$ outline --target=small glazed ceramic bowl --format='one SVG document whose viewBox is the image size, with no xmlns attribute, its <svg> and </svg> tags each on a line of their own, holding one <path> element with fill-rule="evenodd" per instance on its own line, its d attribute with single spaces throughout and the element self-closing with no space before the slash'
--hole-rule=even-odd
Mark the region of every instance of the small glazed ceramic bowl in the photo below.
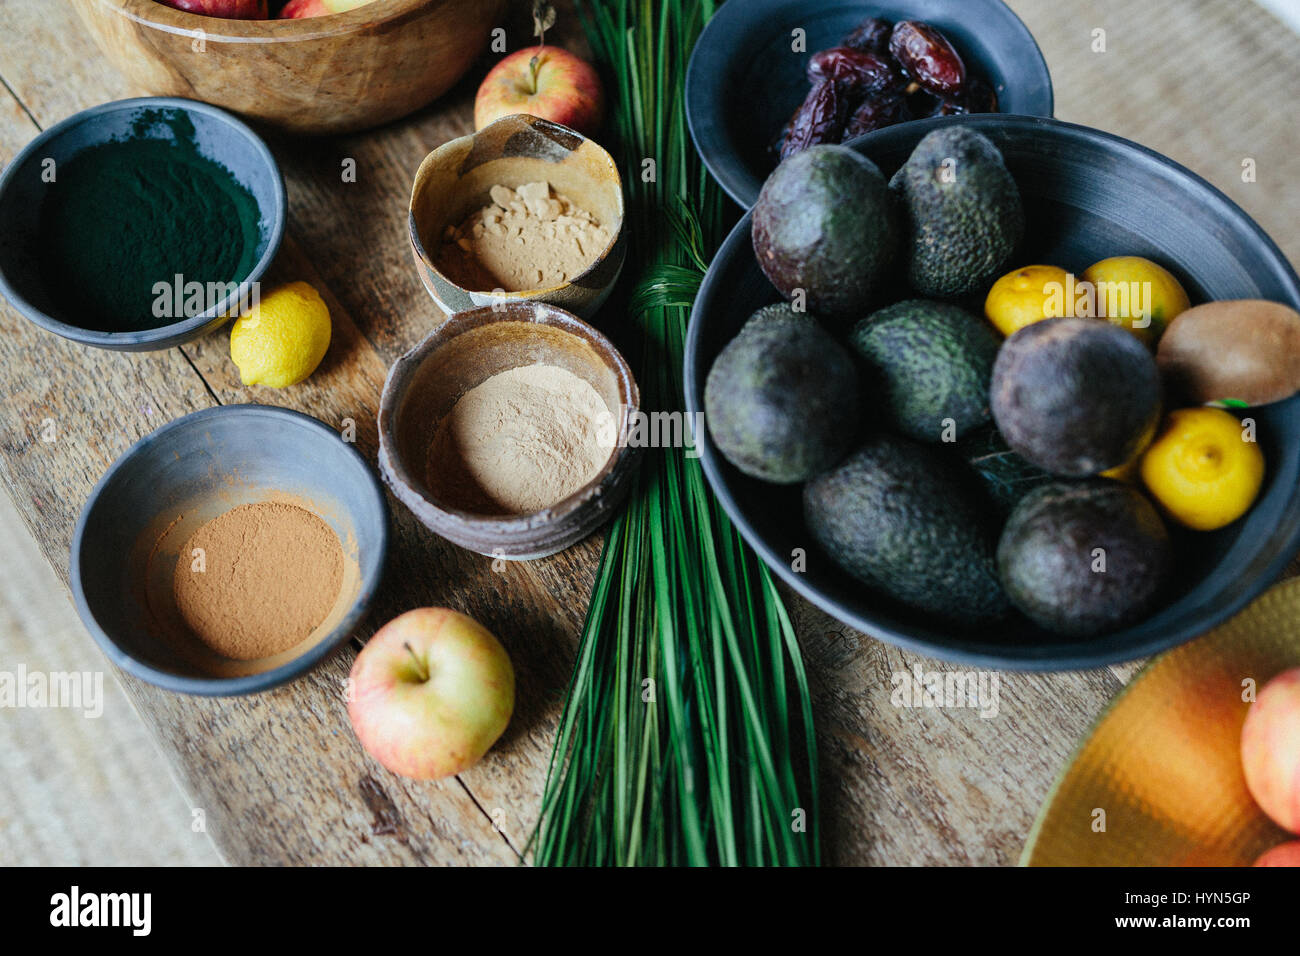
<svg viewBox="0 0 1300 956">
<path fill-rule="evenodd" d="M 623 439 L 639 406 L 639 391 L 627 363 L 604 336 L 566 311 L 542 302 L 516 302 L 496 308 L 486 307 L 456 314 L 394 364 L 385 382 L 379 414 L 379 469 L 394 494 L 429 529 L 458 545 L 481 554 L 511 559 L 534 559 L 556 553 L 584 539 L 612 515 L 626 493 L 638 452 Z M 430 447 L 439 422 L 466 392 L 502 371 L 534 364 L 556 365 L 590 382 L 615 417 L 618 441 L 605 465 L 589 483 L 553 506 L 530 514 L 480 514 L 453 503 L 430 486 Z"/>
<path fill-rule="evenodd" d="M 0 293 L 25 317 L 45 329 L 82 344 L 111 350 L 134 351 L 160 350 L 188 342 L 220 327 L 246 302 L 278 251 L 286 225 L 286 192 L 280 169 L 263 140 L 241 121 L 219 108 L 187 99 L 148 97 L 110 102 L 82 111 L 40 133 L 8 164 L 0 178 Z M 50 183 L 45 169 L 57 169 L 85 151 L 111 141 L 136 138 L 175 139 L 170 117 L 183 115 L 193 125 L 195 146 L 200 154 L 226 168 L 257 202 L 259 222 L 252 268 L 234 291 L 202 313 L 152 328 L 128 331 L 113 331 L 83 327 L 81 317 L 59 306 L 52 296 L 47 274 L 60 264 L 41 261 L 40 222 L 44 202 L 59 180 Z M 111 228 L 111 224 L 87 221 L 86 229 Z M 171 282 L 173 277 L 165 274 L 158 281 Z"/>
<path fill-rule="evenodd" d="M 142 680 L 171 691 L 206 696 L 232 696 L 267 690 L 305 674 L 346 641 L 367 613 L 382 576 L 389 538 L 387 503 L 378 479 L 358 452 L 325 423 L 292 410 L 258 405 L 229 405 L 205 409 L 171 421 L 133 444 L 105 473 L 87 499 L 75 529 L 70 558 L 70 576 L 75 605 L 86 628 L 112 662 Z M 275 655 L 255 660 L 233 660 L 207 647 L 186 628 L 176 608 L 171 585 L 181 552 L 199 526 L 238 505 L 281 500 L 312 511 L 334 530 L 344 548 L 342 589 L 326 619 L 300 643 Z"/>
<path fill-rule="evenodd" d="M 968 68 L 995 87 L 1001 113 L 1051 117 L 1054 109 L 1053 90 L 1047 63 L 1028 29 L 1002 0 L 748 0 L 720 5 L 695 44 L 686 79 L 686 115 L 693 141 L 710 173 L 737 203 L 747 209 L 755 203 L 763 182 L 777 164 L 771 146 L 811 88 L 806 73 L 809 58 L 818 51 L 840 45 L 842 38 L 870 15 L 892 21 L 921 20 L 937 27 L 956 45 Z M 800 34 L 803 44 L 792 42 Z"/>
<path fill-rule="evenodd" d="M 623 227 L 624 203 L 621 178 L 613 158 L 600 146 L 571 129 L 537 117 L 519 114 L 505 117 L 475 133 L 443 144 L 425 158 L 416 175 L 409 208 L 409 232 L 418 273 L 427 291 L 442 310 L 450 314 L 497 303 L 536 301 L 551 303 L 588 320 L 606 300 L 622 268 L 627 250 Z M 498 292 L 466 289 L 448 277 L 436 264 L 447 226 L 457 226 L 471 213 L 489 203 L 492 185 L 514 187 L 543 180 L 592 214 L 611 234 L 610 242 L 589 267 L 570 281 L 548 288 L 514 292 Z"/>
</svg>

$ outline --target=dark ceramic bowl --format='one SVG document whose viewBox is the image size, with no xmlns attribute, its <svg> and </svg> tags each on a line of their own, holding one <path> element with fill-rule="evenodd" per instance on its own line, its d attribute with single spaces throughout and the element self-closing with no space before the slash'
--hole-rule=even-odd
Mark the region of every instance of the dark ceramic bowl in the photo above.
<svg viewBox="0 0 1300 956">
<path fill-rule="evenodd" d="M 111 661 L 131 674 L 167 690 L 206 696 L 240 695 L 265 690 L 301 676 L 345 642 L 367 612 L 382 576 L 389 535 L 387 503 L 377 476 L 354 448 L 321 421 L 291 410 L 259 405 L 233 405 L 209 408 L 172 421 L 136 442 L 111 466 L 92 491 L 76 526 L 70 557 L 70 577 L 75 604 L 86 627 Z M 267 500 L 288 500 L 314 511 L 338 534 L 346 555 L 343 588 L 331 613 L 306 640 L 274 657 L 236 662 L 213 653 L 183 628 L 175 611 L 170 585 L 180 550 L 198 526 L 237 505 Z"/>
<path fill-rule="evenodd" d="M 268 268 L 282 241 L 286 218 L 286 193 L 279 167 L 264 142 L 249 127 L 221 109 L 194 100 L 148 97 L 111 102 L 82 111 L 42 132 L 17 155 L 0 176 L 0 292 L 24 316 L 41 327 L 82 344 L 114 350 L 144 351 L 168 348 L 202 336 L 225 323 L 238 303 L 249 301 L 250 291 Z M 109 141 L 143 135 L 156 138 L 172 138 L 166 124 L 151 124 L 139 135 L 132 128 L 151 109 L 185 113 L 193 124 L 198 152 L 226 167 L 255 198 L 260 213 L 258 245 L 254 251 L 254 266 L 235 291 L 200 314 L 154 328 L 137 331 L 115 332 L 87 329 L 52 300 L 46 284 L 38 224 L 49 185 L 47 169 L 57 169 L 84 150 Z M 85 229 L 112 228 L 112 224 L 87 221 Z M 159 281 L 172 282 L 173 276 L 159 276 Z"/>
<path fill-rule="evenodd" d="M 742 475 L 721 457 L 707 434 L 701 438 L 702 461 L 711 486 L 743 534 L 771 568 L 808 599 L 851 626 L 905 648 L 973 665 L 1043 670 L 1093 667 L 1148 655 L 1196 637 L 1228 618 L 1276 579 L 1300 547 L 1300 397 L 1250 410 L 1267 463 L 1265 485 L 1247 516 L 1217 533 L 1174 532 L 1178 564 L 1162 608 L 1136 625 L 1087 640 L 1066 639 L 1036 628 L 1021 617 L 983 630 L 956 631 L 870 591 L 811 547 L 806 573 L 791 571 L 791 551 L 808 547 L 799 489 L 768 485 Z M 1164 264 L 1180 279 L 1194 302 L 1258 297 L 1300 308 L 1300 280 L 1278 248 L 1242 210 L 1206 182 L 1163 156 L 1116 136 L 1048 119 L 990 115 L 920 121 L 872 133 L 851 144 L 891 175 L 924 135 L 943 123 L 960 123 L 987 135 L 999 146 L 1023 196 L 1028 220 L 1025 243 L 1010 266 L 1050 262 L 1078 274 L 1095 261 L 1111 255 L 1140 255 Z M 691 319 L 686 348 L 685 383 L 689 411 L 702 410 L 705 378 L 716 356 L 755 309 L 780 299 L 756 264 L 747 214 L 723 244 L 704 282 Z"/>
<path fill-rule="evenodd" d="M 524 560 L 549 556 L 582 540 L 610 518 L 627 493 L 639 450 L 620 440 L 603 467 L 591 481 L 566 498 L 536 513 L 507 515 L 479 513 L 438 493 L 429 482 L 431 443 L 439 423 L 464 393 L 500 372 L 530 364 L 558 365 L 589 382 L 612 412 L 618 436 L 626 436 L 631 418 L 639 409 L 639 392 L 630 368 L 611 342 L 595 329 L 560 308 L 540 301 L 514 302 L 457 313 L 392 365 L 384 387 L 379 414 L 380 470 L 395 496 L 429 529 L 460 546 L 488 556 Z"/>
<path fill-rule="evenodd" d="M 1048 67 L 1031 33 L 1001 0 L 742 0 L 723 4 L 697 40 L 688 69 L 686 85 L 687 118 L 694 143 L 708 169 L 727 192 L 744 209 L 752 206 L 776 159 L 770 148 L 811 87 L 804 73 L 812 53 L 839 45 L 843 37 L 869 15 L 895 21 L 910 19 L 928 22 L 941 29 L 959 50 L 969 70 L 990 82 L 996 89 L 1001 113 L 1052 117 L 1053 93 Z M 802 53 L 792 50 L 793 30 L 805 30 L 806 40 Z"/>
</svg>

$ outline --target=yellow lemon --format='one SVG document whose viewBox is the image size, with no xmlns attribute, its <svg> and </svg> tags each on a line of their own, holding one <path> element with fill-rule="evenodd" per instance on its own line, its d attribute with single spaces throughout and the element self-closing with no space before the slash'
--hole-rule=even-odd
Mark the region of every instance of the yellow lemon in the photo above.
<svg viewBox="0 0 1300 956">
<path fill-rule="evenodd" d="M 1254 437 L 1236 417 L 1219 408 L 1202 407 L 1173 411 L 1141 460 L 1140 471 L 1143 482 L 1156 500 L 1173 519 L 1194 530 L 1213 530 L 1229 524 L 1245 513 L 1255 500 L 1263 480 L 1265 459 Z"/>
<path fill-rule="evenodd" d="M 1101 260 L 1086 269 L 1081 278 L 1094 286 L 1096 316 L 1131 331 L 1148 346 L 1154 346 L 1165 328 L 1176 316 L 1190 307 L 1189 298 L 1178 280 L 1163 267 L 1145 258 L 1134 256 L 1121 256 Z"/>
<path fill-rule="evenodd" d="M 295 282 L 275 289 L 234 323 L 230 340 L 231 357 L 239 370 L 243 384 L 284 388 L 302 381 L 316 369 L 327 351 L 332 333 L 328 308 L 318 292 L 306 282 Z"/>
<path fill-rule="evenodd" d="M 1046 318 L 1061 317 L 1064 313 L 1067 273 L 1063 268 L 1047 265 L 1030 265 L 1004 275 L 993 284 L 986 298 L 985 313 L 990 322 L 1008 338 L 1022 327 Z"/>
</svg>

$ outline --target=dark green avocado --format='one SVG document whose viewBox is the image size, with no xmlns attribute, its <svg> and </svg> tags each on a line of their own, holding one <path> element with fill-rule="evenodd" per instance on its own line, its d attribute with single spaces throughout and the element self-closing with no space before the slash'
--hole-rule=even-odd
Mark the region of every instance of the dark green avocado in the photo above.
<svg viewBox="0 0 1300 956">
<path fill-rule="evenodd" d="M 1172 556 L 1167 530 L 1152 504 L 1136 488 L 1113 479 L 1095 478 L 1080 482 L 1054 482 L 1037 488 L 1022 499 L 1006 522 L 997 550 L 998 569 L 1006 593 L 1015 606 L 1044 629 L 1073 638 L 1086 638 L 1133 623 L 1151 608 L 1167 576 Z"/>
<path fill-rule="evenodd" d="M 822 550 L 849 574 L 902 603 L 931 614 L 952 626 L 976 626 L 1000 619 L 1010 608 L 998 582 L 994 557 L 996 530 L 954 463 L 936 448 L 883 432 L 871 438 L 839 466 L 809 482 L 804 489 L 804 513 L 808 529 Z"/>
<path fill-rule="evenodd" d="M 984 135 L 961 127 L 946 127 L 927 134 L 889 183 L 898 199 L 902 232 L 901 253 L 910 286 L 923 295 L 946 299 L 981 293 L 1005 270 L 1025 231 L 1025 217 L 1019 190 L 995 145 Z"/>
<path fill-rule="evenodd" d="M 707 377 L 704 398 L 706 422 L 715 444 L 726 459 L 746 475 L 782 485 L 802 482 L 837 463 L 853 448 L 863 410 L 858 376 L 851 354 L 815 320 L 783 303 L 757 310 L 717 357 Z"/>
<path fill-rule="evenodd" d="M 884 176 L 872 162 L 846 146 L 816 145 L 788 158 L 766 179 L 753 210 L 752 243 L 759 266 L 785 299 L 798 301 L 800 294 L 808 312 L 836 321 L 851 321 L 866 313 L 885 284 L 899 244 L 896 216 Z"/>
<path fill-rule="evenodd" d="M 914 298 L 880 310 L 853 326 L 848 344 L 865 363 L 865 387 L 887 426 L 909 437 L 925 442 L 954 441 L 973 429 L 990 421 L 989 384 L 1000 341 L 984 320 L 955 305 Z"/>
<path fill-rule="evenodd" d="M 1039 321 L 1020 329 L 1003 344 L 994 367 L 990 397 L 993 417 L 1008 445 L 1030 463 L 1062 477 L 1083 477 L 1097 474 L 1128 462 L 1149 439 L 1159 419 L 1162 398 L 1160 376 L 1154 358 L 1134 334 L 1101 319 L 1056 318 Z"/>
</svg>

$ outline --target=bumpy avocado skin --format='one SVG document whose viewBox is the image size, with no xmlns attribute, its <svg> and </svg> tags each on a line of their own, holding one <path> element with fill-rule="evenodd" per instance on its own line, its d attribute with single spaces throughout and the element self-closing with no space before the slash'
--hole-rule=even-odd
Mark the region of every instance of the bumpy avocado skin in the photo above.
<svg viewBox="0 0 1300 956">
<path fill-rule="evenodd" d="M 1004 270 L 1025 232 L 1025 217 L 1019 190 L 993 143 L 982 134 L 959 127 L 939 129 L 927 135 L 890 181 L 890 189 L 898 199 L 902 232 L 901 253 L 911 287 L 924 295 L 949 299 L 983 292 Z"/>
<path fill-rule="evenodd" d="M 853 326 L 848 343 L 866 365 L 866 388 L 888 427 L 912 438 L 928 442 L 951 441 L 990 421 L 989 388 L 993 368 L 1000 345 L 999 339 L 982 319 L 955 305 L 914 298 L 880 310 Z"/>
<path fill-rule="evenodd" d="M 999 572 L 1006 593 L 1016 607 L 1041 627 L 1066 637 L 1087 638 L 1130 624 L 1150 609 L 1169 573 L 1171 551 L 1167 530 L 1151 503 L 1131 485 L 1109 479 L 1095 478 L 1080 482 L 1054 482 L 1037 488 L 1024 497 L 1011 514 L 1000 538 L 997 554 Z"/>
<path fill-rule="evenodd" d="M 757 262 L 774 286 L 788 301 L 803 289 L 808 311 L 832 321 L 850 321 L 864 315 L 887 283 L 899 241 L 897 215 L 885 179 L 875 164 L 851 149 L 836 145 L 817 145 L 785 160 L 767 179 L 754 206 L 751 235 Z"/>
<path fill-rule="evenodd" d="M 836 468 L 808 483 L 804 490 L 804 518 L 816 543 L 849 574 L 906 605 L 931 613 L 952 626 L 978 626 L 1000 619 L 1010 610 L 997 578 L 994 554 L 995 533 L 953 463 L 936 448 L 880 432 Z"/>
<path fill-rule="evenodd" d="M 852 448 L 863 412 L 859 381 L 852 357 L 814 318 L 783 303 L 757 310 L 718 356 L 707 377 L 704 398 L 706 422 L 716 446 L 733 465 L 746 474 L 775 484 L 801 483 L 840 461 Z"/>
<path fill-rule="evenodd" d="M 1122 465 L 1139 451 L 1157 425 L 1163 398 L 1157 364 L 1142 343 L 1127 330 L 1098 319 L 1056 318 L 1036 322 L 1019 330 L 1003 344 L 994 366 L 990 398 L 993 417 L 1009 446 L 1031 463 L 1061 477 L 1086 477 Z"/>
</svg>

